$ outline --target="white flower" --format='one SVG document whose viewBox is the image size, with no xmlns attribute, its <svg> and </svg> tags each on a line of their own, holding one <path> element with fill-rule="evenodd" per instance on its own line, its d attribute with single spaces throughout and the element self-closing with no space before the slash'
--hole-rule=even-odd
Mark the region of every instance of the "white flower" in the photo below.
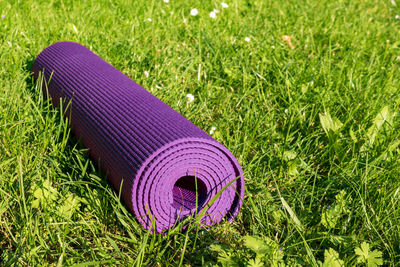
<svg viewBox="0 0 400 267">
<path fill-rule="evenodd" d="M 187 103 L 190 103 L 194 101 L 194 96 L 191 94 L 187 94 L 186 97 Z"/>
<path fill-rule="evenodd" d="M 198 14 L 198 10 L 195 8 L 191 10 L 190 13 L 192 16 L 197 16 Z"/>
<path fill-rule="evenodd" d="M 397 56 L 396 59 L 398 61 L 400 61 L 400 56 Z"/>
<path fill-rule="evenodd" d="M 217 128 L 214 126 L 212 126 L 209 132 L 210 136 L 211 134 L 212 136 Z"/>
<path fill-rule="evenodd" d="M 221 4 L 222 8 L 228 8 L 229 7 L 228 4 L 227 4 L 223 2 Z"/>
<path fill-rule="evenodd" d="M 391 0 L 391 4 L 394 6 L 396 6 L 397 5 L 395 1 L 393 0 Z"/>
<path fill-rule="evenodd" d="M 396 14 L 395 19 L 399 19 L 400 17 L 398 14 L 397 16 Z"/>
<path fill-rule="evenodd" d="M 214 9 L 213 12 L 217 14 L 220 13 L 220 10 L 216 9 Z"/>
<path fill-rule="evenodd" d="M 149 72 L 148 71 L 144 71 L 145 76 L 148 77 L 149 77 Z"/>
<path fill-rule="evenodd" d="M 147 18 L 147 19 L 150 23 L 152 20 L 151 18 Z"/>
<path fill-rule="evenodd" d="M 209 13 L 209 16 L 213 19 L 217 18 L 216 17 L 216 13 L 213 11 Z"/>
<path fill-rule="evenodd" d="M 252 40 L 248 37 L 244 37 L 246 38 L 244 39 L 246 42 L 250 42 Z"/>
<path fill-rule="evenodd" d="M 164 0 L 165 3 L 169 3 L 169 0 Z"/>
</svg>

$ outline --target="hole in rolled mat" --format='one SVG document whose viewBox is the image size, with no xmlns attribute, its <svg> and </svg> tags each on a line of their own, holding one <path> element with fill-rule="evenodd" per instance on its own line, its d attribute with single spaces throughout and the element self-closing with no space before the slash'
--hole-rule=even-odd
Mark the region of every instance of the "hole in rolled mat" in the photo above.
<svg viewBox="0 0 400 267">
<path fill-rule="evenodd" d="M 197 181 L 197 207 L 201 207 L 204 203 L 207 197 L 207 190 L 206 186 L 203 181 L 193 176 L 183 176 L 177 180 L 173 187 L 173 199 L 172 206 L 176 209 L 181 210 L 179 209 L 186 210 L 191 210 L 196 208 L 196 179 Z"/>
</svg>

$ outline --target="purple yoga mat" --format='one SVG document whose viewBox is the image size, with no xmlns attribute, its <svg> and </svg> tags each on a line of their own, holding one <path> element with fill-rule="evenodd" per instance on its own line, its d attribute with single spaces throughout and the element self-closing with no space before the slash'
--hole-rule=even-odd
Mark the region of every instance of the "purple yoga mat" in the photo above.
<svg viewBox="0 0 400 267">
<path fill-rule="evenodd" d="M 37 57 L 33 65 L 33 69 L 35 80 L 43 72 L 53 104 L 57 106 L 62 99 L 64 108 L 70 102 L 67 113 L 70 118 L 73 133 L 89 151 L 91 159 L 100 163 L 101 168 L 114 188 L 120 192 L 125 203 L 145 228 L 152 229 L 151 218 L 154 218 L 157 233 L 174 226 L 176 222 L 185 217 L 197 213 L 227 184 L 236 178 L 241 177 L 233 182 L 210 207 L 201 221 L 205 224 L 215 224 L 224 219 L 232 221 L 239 211 L 244 193 L 244 181 L 241 167 L 230 151 L 188 120 L 85 47 L 75 42 L 58 42 L 44 49 Z M 197 210 L 196 207 L 196 180 L 197 184 Z"/>
</svg>

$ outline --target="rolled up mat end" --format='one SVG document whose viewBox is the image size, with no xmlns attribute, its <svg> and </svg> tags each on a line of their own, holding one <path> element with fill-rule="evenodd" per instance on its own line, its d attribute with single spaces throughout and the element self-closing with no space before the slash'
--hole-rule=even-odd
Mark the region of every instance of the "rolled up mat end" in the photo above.
<svg viewBox="0 0 400 267">
<path fill-rule="evenodd" d="M 206 224 L 215 224 L 226 218 L 229 222 L 235 218 L 240 208 L 244 192 L 244 185 L 241 167 L 229 150 L 215 140 L 196 138 L 186 138 L 169 144 L 152 155 L 139 171 L 135 178 L 135 182 L 132 188 L 132 205 L 135 213 L 141 223 L 147 228 L 151 227 L 151 218 L 149 214 L 149 210 L 156 212 L 154 216 L 158 232 L 171 227 L 179 220 L 189 215 L 193 215 L 200 211 L 222 188 L 233 180 L 238 179 L 231 186 L 225 189 L 212 205 L 208 209 L 201 221 Z"/>
</svg>

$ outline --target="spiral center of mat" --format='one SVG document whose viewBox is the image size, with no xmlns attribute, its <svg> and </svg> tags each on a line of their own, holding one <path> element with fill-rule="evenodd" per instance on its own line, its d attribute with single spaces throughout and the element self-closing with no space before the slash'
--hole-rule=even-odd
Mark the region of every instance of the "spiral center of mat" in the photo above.
<svg viewBox="0 0 400 267">
<path fill-rule="evenodd" d="M 173 187 L 173 199 L 172 206 L 177 209 L 187 210 L 191 210 L 196 208 L 196 196 L 197 198 L 197 207 L 201 207 L 204 203 L 207 197 L 207 190 L 206 186 L 202 180 L 193 176 L 183 176 L 177 180 Z M 197 183 L 197 195 L 196 192 L 196 181 Z"/>
</svg>

